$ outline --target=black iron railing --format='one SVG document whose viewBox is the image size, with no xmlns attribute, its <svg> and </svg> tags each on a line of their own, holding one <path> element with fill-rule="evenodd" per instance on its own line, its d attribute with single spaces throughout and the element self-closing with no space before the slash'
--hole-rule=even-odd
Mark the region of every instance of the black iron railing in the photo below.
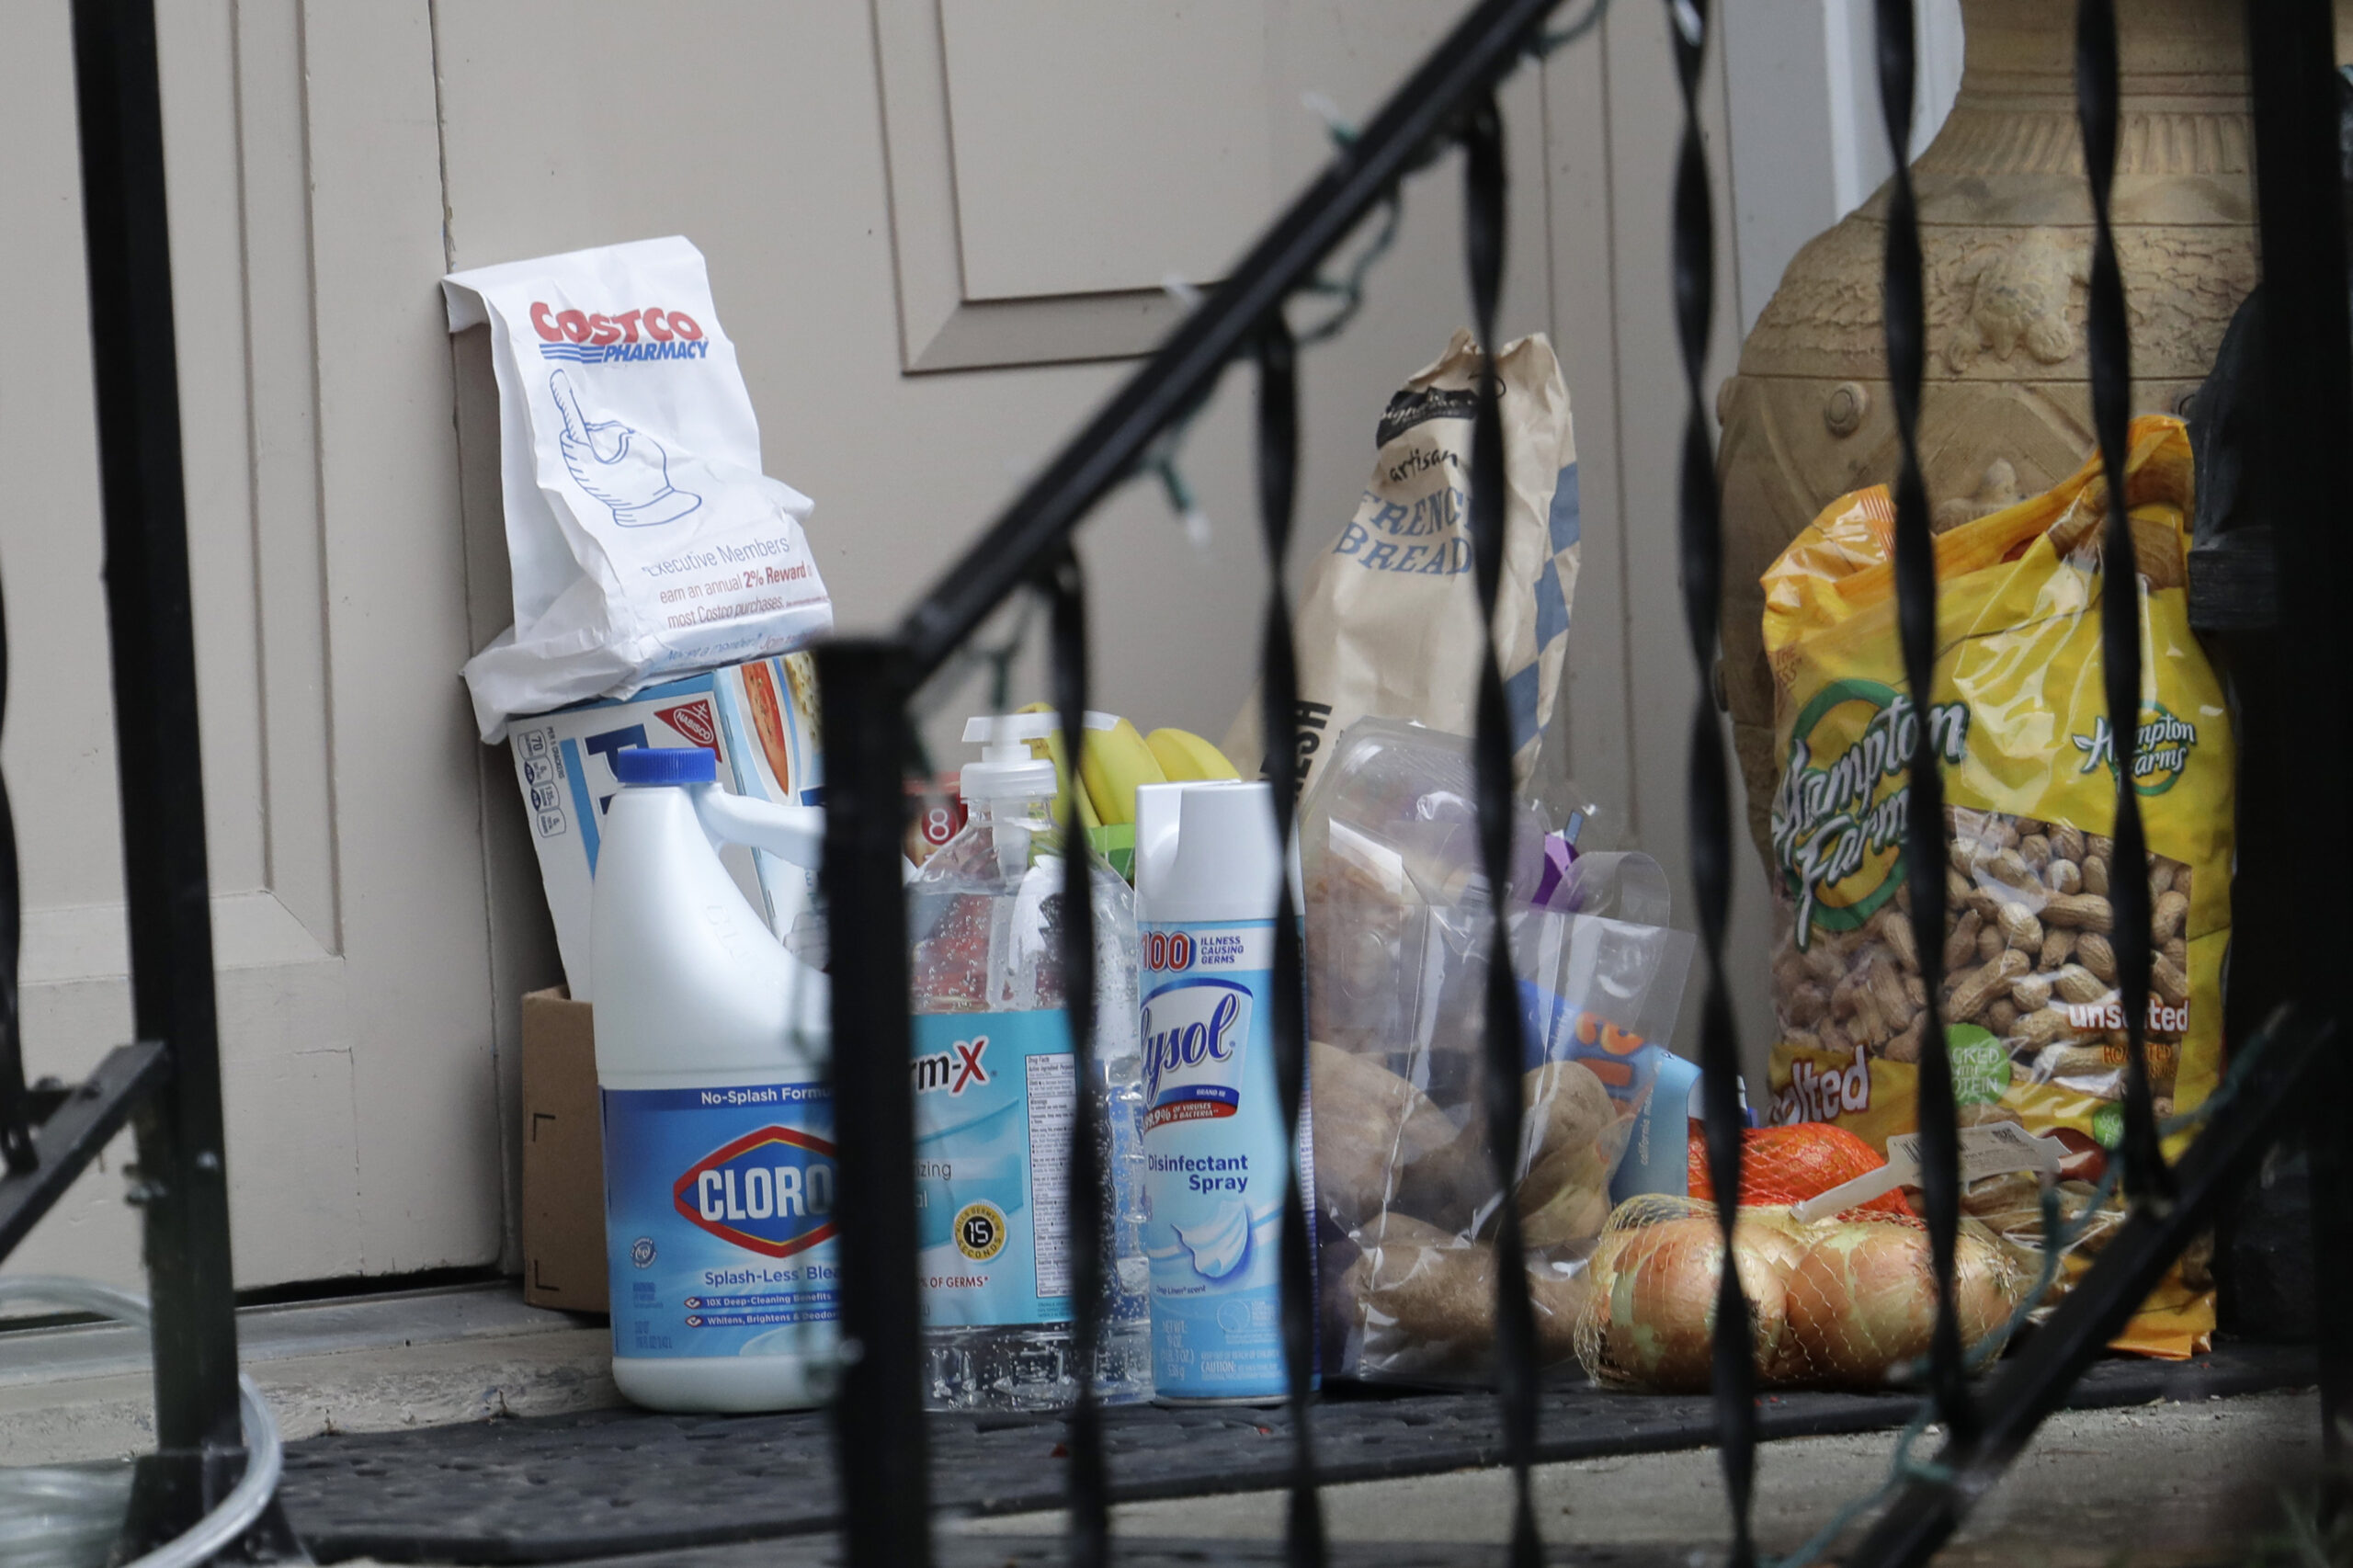
<svg viewBox="0 0 2353 1568">
<path fill-rule="evenodd" d="M 832 918 L 860 939 L 834 943 L 845 1389 L 836 1403 L 849 1559 L 861 1568 L 922 1568 L 931 1558 L 920 1391 L 906 913 L 898 879 L 909 702 L 1007 598 L 1032 590 L 1051 604 L 1055 699 L 1068 755 L 1075 757 L 1087 697 L 1084 585 L 1071 541 L 1106 494 L 1154 460 L 1155 444 L 1200 403 L 1229 364 L 1252 361 L 1257 379 L 1259 509 L 1273 585 L 1264 617 L 1268 774 L 1288 831 L 1295 687 L 1282 566 L 1290 538 L 1297 453 L 1297 345 L 1283 316 L 1293 296 L 1411 169 L 1458 147 L 1464 156 L 1466 264 L 1483 342 L 1493 340 L 1506 216 L 1503 135 L 1493 93 L 1540 48 L 1557 0 L 1481 0 L 1216 290 L 915 607 L 893 636 L 838 640 L 818 652 L 833 785 L 824 875 Z M 0 802 L 0 1256 L 5 1256 L 126 1122 L 136 1125 L 153 1301 L 159 1450 L 142 1469 L 130 1541 L 174 1534 L 229 1487 L 242 1465 L 153 5 L 76 0 L 74 33 L 137 1042 L 116 1051 L 80 1086 L 28 1089 L 14 994 L 18 915 L 12 837 Z M 2353 951 L 2342 727 L 2325 718 L 2296 733 L 2295 801 L 2303 824 L 2294 861 L 2259 869 L 2292 891 L 2292 951 L 2274 965 L 2282 1002 L 2243 1071 L 2177 1165 L 2162 1159 L 2140 1038 L 2149 963 L 2146 890 L 2120 878 L 2120 961 L 2131 1031 L 2122 1162 L 2132 1208 L 2116 1237 L 2033 1339 L 1980 1389 L 1967 1380 L 1950 1300 L 1959 1215 L 1953 1098 L 1941 1033 L 1933 1024 L 1943 947 L 1943 815 L 1933 758 L 1915 756 L 1909 816 L 1915 943 L 1932 1025 L 1923 1032 L 1924 1201 L 1940 1295 L 1923 1414 L 1947 1437 L 1938 1464 L 1912 1471 L 1849 1562 L 1925 1560 L 1964 1515 L 2249 1166 L 2292 1122 L 2306 1123 L 2315 1186 L 2325 1426 L 2333 1459 L 2353 1391 L 2353 1340 L 2330 1304 L 2353 1298 L 2353 1192 L 2341 1131 L 2327 1119 L 2348 1086 L 2339 994 L 2325 979 Z M 2262 239 L 2270 319 L 2256 464 L 2282 570 L 2282 618 L 2268 667 L 2325 683 L 2353 665 L 2336 465 L 2353 412 L 2336 83 L 2326 0 L 2249 0 Z M 1674 205 L 1677 326 L 1689 403 L 1681 458 L 1682 588 L 1703 692 L 1712 671 L 1720 569 L 1719 514 L 1701 375 L 1712 298 L 1712 233 L 1698 85 L 1711 39 L 1707 0 L 1664 0 L 1687 117 Z M 1915 690 L 1928 676 L 1936 588 L 1915 437 L 1924 353 L 1922 264 L 1905 165 L 1914 91 L 1910 0 L 1876 0 L 1884 117 L 1897 168 L 1884 277 L 1888 350 L 1903 460 L 1896 478 L 1899 628 L 1905 670 Z M 1709 1158 L 1722 1213 L 1736 1208 L 1741 1170 L 1737 1053 L 1722 951 L 1733 856 L 1728 773 L 1716 717 L 1703 700 L 1694 711 L 1690 847 L 1710 971 L 1702 1028 Z M 2079 95 L 2097 225 L 2089 338 L 2099 449 L 2112 475 L 2130 403 L 2124 301 L 2106 214 L 2119 124 L 2112 0 L 2079 0 Z M 1324 1555 L 1307 1413 L 1312 1335 L 1306 1235 L 1298 1205 L 1286 1210 L 1284 1340 L 1294 1410 L 1290 1554 L 1299 1565 Z M 1497 1269 L 1497 1393 L 1516 1478 L 1512 1562 L 1531 1568 L 1540 1548 L 1527 1496 L 1537 1417 L 1526 1280 Z M 1734 1561 L 1752 1561 L 1755 1370 L 1736 1271 L 1725 1270 L 1715 1347 Z M 1092 1389 L 1104 1258 L 1081 1251 L 1076 1329 L 1083 1392 L 1072 1425 L 1073 1558 L 1099 1564 L 1108 1555 L 1108 1494 Z M 1507 847 L 1508 732 L 1492 656 L 1480 672 L 1474 743 L 1483 862 L 1499 886 Z M 1492 378 L 1480 388 L 1471 474 L 1471 525 L 1482 602 L 1498 591 L 1504 439 Z M 1518 1146 L 1521 1058 L 1518 1004 L 1508 966 L 1490 965 L 1486 1107 L 1500 1157 Z M 1068 857 L 1064 905 L 1067 1003 L 1083 1060 L 1091 1051 L 1095 987 L 1085 862 Z M 1302 960 L 1295 927 L 1278 922 L 1278 1081 L 1295 1118 L 1305 1096 Z M 2111 712 L 2132 706 L 2139 657 L 2128 569 L 2108 572 L 2109 695 Z M 1075 1233 L 1094 1236 L 1099 1220 L 1097 1138 L 1073 1138 Z M 2119 864 L 2133 864 L 2131 793 L 2119 791 Z M 280 1524 L 267 1524 L 252 1555 L 294 1551 Z M 1517 1255 L 1515 1206 L 1503 1204 L 1498 1256 Z M 2248 755 L 2282 755 L 2284 736 L 2250 730 Z M 2120 515 L 2109 517 L 2111 567 L 2129 567 Z"/>
<path fill-rule="evenodd" d="M 0 1258 L 6 1256 L 127 1122 L 134 1129 L 139 1161 L 131 1197 L 141 1205 L 153 1312 L 157 1450 L 141 1460 L 121 1545 L 129 1556 L 180 1534 L 229 1493 L 244 1471 L 226 1170 L 199 752 L 156 36 L 151 0 L 75 0 L 73 30 L 134 1030 L 138 1042 L 115 1049 L 79 1085 L 26 1088 L 21 1051 L 17 975 L 21 910 L 13 825 L 0 799 Z M 300 1554 L 274 1506 L 246 1538 L 251 1561 Z"/>
<path fill-rule="evenodd" d="M 895 884 L 910 698 L 996 607 L 1033 587 L 1055 606 L 1054 689 L 1068 754 L 1075 756 L 1087 686 L 1074 531 L 1102 496 L 1140 472 L 1229 363 L 1256 364 L 1258 491 L 1272 578 L 1262 659 L 1267 770 L 1287 834 L 1296 759 L 1290 726 L 1295 681 L 1281 568 L 1290 528 L 1297 424 L 1294 342 L 1283 309 L 1369 210 L 1393 198 L 1403 174 L 1453 148 L 1463 154 L 1470 291 L 1481 341 L 1491 342 L 1506 210 L 1495 85 L 1540 46 L 1553 0 L 1480 3 L 1232 273 L 905 618 L 895 637 L 835 642 L 819 651 L 834 803 L 824 876 L 835 911 L 870 938 L 835 960 L 837 1091 L 844 1161 L 845 1333 L 855 1352 L 838 1408 L 850 1561 L 862 1567 L 927 1562 L 906 1077 L 906 925 Z M 2331 910 L 2294 972 L 2306 982 L 2241 1054 L 2250 1058 L 2177 1167 L 2164 1161 L 2142 1040 L 2151 955 L 2148 888 L 2119 878 L 2118 948 L 2130 1041 L 2120 1163 L 2132 1209 L 2123 1228 L 2035 1337 L 1982 1389 L 1969 1381 L 1952 1290 L 1961 1187 L 1951 1067 L 1936 1017 L 1947 898 L 1941 776 L 1921 725 L 1906 839 L 1914 929 L 1929 1010 L 1921 1064 L 1924 1200 L 1938 1298 L 1921 1413 L 1946 1432 L 1939 1463 L 1913 1466 L 1851 1562 L 1917 1562 L 1931 1554 L 2288 1120 L 2319 1074 L 2342 1074 L 2339 1000 L 2316 982 L 2343 946 L 2347 858 L 2341 815 L 2314 797 L 2334 835 L 2301 867 L 2313 907 Z M 2275 311 L 2309 321 L 2291 371 L 2273 358 L 2265 453 L 2302 443 L 2269 493 L 2302 594 L 2290 596 L 2286 642 L 2316 671 L 2348 668 L 2325 608 L 2347 580 L 2324 457 L 2351 426 L 2329 12 L 2324 0 L 2251 0 L 2265 250 L 2293 244 L 2294 267 L 2267 266 Z M 1676 316 L 1688 399 L 1681 463 L 1682 587 L 1699 681 L 1690 757 L 1690 849 L 1709 973 L 1701 1026 L 1708 1154 L 1727 1241 L 1742 1177 L 1737 1049 L 1722 954 L 1733 862 L 1729 770 L 1708 687 L 1717 651 L 1721 523 L 1703 378 L 1713 279 L 1709 174 L 1698 108 L 1712 9 L 1704 0 L 1665 0 L 1686 119 L 1673 210 Z M 1916 435 L 1926 353 L 1926 281 L 1908 168 L 1915 66 L 1912 0 L 1876 0 L 1883 119 L 1895 161 L 1883 278 L 1888 357 L 1901 449 L 1895 484 L 1899 642 L 1907 680 L 1923 690 L 1933 667 L 1936 581 Z M 2079 0 L 2078 92 L 2096 226 L 2088 331 L 2097 444 L 2109 474 L 2120 477 L 2130 390 L 2125 301 L 2107 213 L 2120 125 L 2113 0 Z M 1756 1374 L 1739 1278 L 1722 1270 L 1714 1363 L 1735 1563 L 1749 1563 Z M 1526 1486 L 1536 1417 L 1533 1344 L 1524 1277 L 1497 1268 L 1497 1395 L 1517 1484 L 1511 1561 L 1532 1566 L 1540 1551 Z M 1285 1340 L 1292 1354 L 1291 1562 L 1323 1561 L 1304 1376 L 1309 1285 L 1302 1225 L 1286 1234 Z M 2128 523 L 2120 506 L 2108 518 L 2103 615 L 2109 710 L 2136 710 L 2141 662 Z M 1498 886 L 1504 871 L 1510 771 L 1493 659 L 1480 670 L 1474 751 L 1484 865 Z M 1502 438 L 1492 380 L 1483 385 L 1472 450 L 1470 517 L 1482 604 L 1493 604 L 1501 550 Z M 1499 1156 L 1518 1146 L 1520 1027 L 1508 966 L 1492 965 L 1485 1105 Z M 1107 1534 L 1098 1423 L 1086 1388 L 1072 1426 L 1072 1560 L 1104 1562 Z M 1282 1092 L 1297 1111 L 1303 1041 L 1295 1006 L 1275 1029 Z M 2117 863 L 2138 864 L 2140 829 L 2129 763 L 2118 768 Z M 1065 929 L 1073 997 L 1093 997 L 1091 936 Z M 2325 1415 L 2332 1427 L 2345 1407 L 2346 1352 L 2330 1348 Z M 1080 1140 L 1071 1173 L 1074 1204 L 1098 1185 L 1092 1143 Z M 2314 1176 L 2338 1193 L 2347 1178 L 2333 1131 Z M 1285 939 L 1274 994 L 1293 996 L 1302 954 Z M 2325 1280 L 2353 1268 L 2342 1242 L 2324 1237 Z M 1514 1205 L 1504 1203 L 1497 1256 L 1517 1256 Z M 1079 1340 L 1092 1344 L 1094 1298 L 1081 1291 Z M 1064 908 L 1088 903 L 1075 857 Z M 1090 1015 L 1073 1003 L 1081 1051 Z M 2325 295 L 2327 313 L 2291 313 Z"/>
</svg>

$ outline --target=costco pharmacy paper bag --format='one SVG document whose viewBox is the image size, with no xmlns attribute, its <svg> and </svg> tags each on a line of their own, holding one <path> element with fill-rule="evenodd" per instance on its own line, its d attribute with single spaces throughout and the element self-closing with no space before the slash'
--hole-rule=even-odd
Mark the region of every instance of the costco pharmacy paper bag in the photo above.
<svg viewBox="0 0 2353 1568">
<path fill-rule="evenodd" d="M 625 697 L 655 680 L 796 649 L 831 628 L 831 605 L 801 530 L 813 503 L 762 472 L 758 433 L 733 345 L 719 326 L 701 254 L 684 238 L 668 237 L 482 268 L 442 279 L 451 333 L 487 324 L 499 395 L 503 512 L 513 575 L 514 624 L 464 666 L 483 741 L 502 739 L 509 719 L 600 696 Z"/>
</svg>

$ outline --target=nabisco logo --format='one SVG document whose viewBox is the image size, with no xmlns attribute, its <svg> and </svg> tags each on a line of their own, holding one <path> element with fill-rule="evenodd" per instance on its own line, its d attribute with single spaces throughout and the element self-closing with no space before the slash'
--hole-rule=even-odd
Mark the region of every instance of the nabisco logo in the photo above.
<svg viewBox="0 0 2353 1568">
<path fill-rule="evenodd" d="M 710 705 L 707 701 L 698 700 L 693 702 L 656 710 L 657 717 L 694 744 L 717 752 L 717 733 Z"/>
<path fill-rule="evenodd" d="M 783 1127 L 770 1125 L 728 1143 L 690 1166 L 673 1186 L 676 1211 L 700 1228 L 737 1246 L 772 1257 L 787 1257 L 831 1238 L 835 1232 L 832 1215 L 835 1186 L 835 1147 L 830 1142 Z"/>
<path fill-rule="evenodd" d="M 1232 1116 L 1239 1110 L 1240 1083 L 1254 999 L 1244 985 L 1216 979 L 1196 978 L 1175 982 L 1154 993 L 1142 1008 L 1147 1131 L 1165 1123 Z"/>
</svg>

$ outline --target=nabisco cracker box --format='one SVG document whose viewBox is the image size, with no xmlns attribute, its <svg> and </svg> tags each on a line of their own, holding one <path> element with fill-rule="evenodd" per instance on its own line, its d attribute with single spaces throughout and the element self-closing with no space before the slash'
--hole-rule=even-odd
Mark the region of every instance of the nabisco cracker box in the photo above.
<svg viewBox="0 0 2353 1568">
<path fill-rule="evenodd" d="M 512 722 L 509 739 L 572 998 L 586 1003 L 595 995 L 589 964 L 591 898 L 603 811 L 617 788 L 611 756 L 627 747 L 705 747 L 716 754 L 720 786 L 729 791 L 786 804 L 823 804 L 823 775 L 817 732 L 813 663 L 806 653 L 791 653 L 742 664 L 645 688 L 630 698 L 597 699 Z M 810 906 L 814 873 L 764 853 L 727 845 L 722 854 L 755 906 L 763 909 L 779 937 L 790 938 L 794 923 Z"/>
</svg>

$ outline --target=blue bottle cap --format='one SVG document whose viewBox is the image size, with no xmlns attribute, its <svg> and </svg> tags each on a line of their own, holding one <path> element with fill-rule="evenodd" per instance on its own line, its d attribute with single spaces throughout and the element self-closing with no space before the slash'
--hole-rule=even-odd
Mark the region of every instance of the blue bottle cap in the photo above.
<svg viewBox="0 0 2353 1568">
<path fill-rule="evenodd" d="M 716 756 L 710 750 L 700 747 L 671 748 L 627 747 L 610 754 L 610 766 L 616 778 L 623 785 L 684 785 L 716 782 Z"/>
</svg>

